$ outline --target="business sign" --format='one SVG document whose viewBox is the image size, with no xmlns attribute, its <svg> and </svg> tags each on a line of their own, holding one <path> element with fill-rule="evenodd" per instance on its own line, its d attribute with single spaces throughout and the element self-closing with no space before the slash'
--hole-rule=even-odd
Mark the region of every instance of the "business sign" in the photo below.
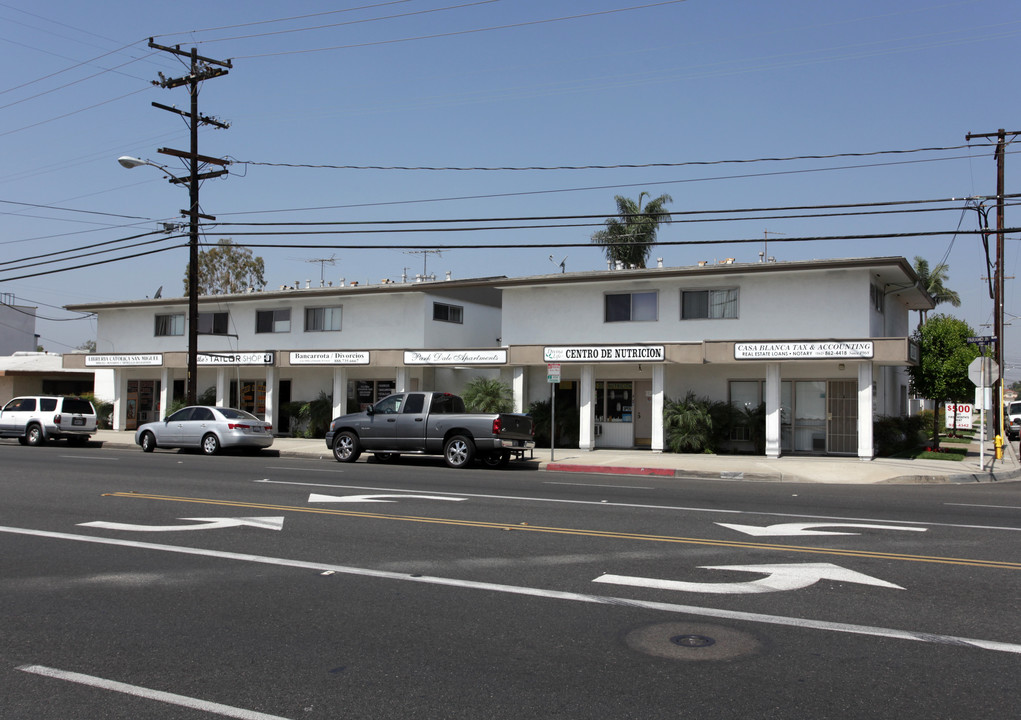
<svg viewBox="0 0 1021 720">
<path fill-rule="evenodd" d="M 238 353 L 225 352 L 221 353 L 197 353 L 197 364 L 204 366 L 219 366 L 226 365 L 230 366 L 251 365 L 274 365 L 274 352 Z"/>
<path fill-rule="evenodd" d="M 370 357 L 369 351 L 294 351 L 289 354 L 290 365 L 369 365 Z"/>
<path fill-rule="evenodd" d="M 874 354 L 874 344 L 870 341 L 821 341 L 813 342 L 735 343 L 735 359 L 740 360 L 808 359 L 863 359 L 872 358 Z"/>
<path fill-rule="evenodd" d="M 507 360 L 507 351 L 503 349 L 488 350 L 484 349 L 470 350 L 415 351 L 404 351 L 404 365 L 482 365 L 505 364 Z"/>
<path fill-rule="evenodd" d="M 602 346 L 584 345 L 575 346 L 544 347 L 544 360 L 548 363 L 573 362 L 591 363 L 598 362 L 659 362 L 665 360 L 665 346 L 634 345 L 630 346 Z"/>
<path fill-rule="evenodd" d="M 162 366 L 163 362 L 163 355 L 158 353 L 156 354 L 116 354 L 86 355 L 85 360 L 85 367 L 125 367 L 148 366 Z"/>
<path fill-rule="evenodd" d="M 945 423 L 947 429 L 972 429 L 972 421 L 973 405 L 969 404 L 956 404 L 948 403 L 945 407 Z"/>
</svg>

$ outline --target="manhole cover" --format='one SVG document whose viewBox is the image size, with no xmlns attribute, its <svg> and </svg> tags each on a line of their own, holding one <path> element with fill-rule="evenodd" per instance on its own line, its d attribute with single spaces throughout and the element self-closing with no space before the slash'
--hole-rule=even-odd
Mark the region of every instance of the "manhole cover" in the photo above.
<svg viewBox="0 0 1021 720">
<path fill-rule="evenodd" d="M 625 637 L 625 642 L 631 649 L 658 657 L 689 661 L 724 661 L 755 655 L 761 651 L 763 645 L 757 638 L 748 633 L 722 626 L 688 623 L 662 623 L 643 627 L 629 632 Z"/>
</svg>

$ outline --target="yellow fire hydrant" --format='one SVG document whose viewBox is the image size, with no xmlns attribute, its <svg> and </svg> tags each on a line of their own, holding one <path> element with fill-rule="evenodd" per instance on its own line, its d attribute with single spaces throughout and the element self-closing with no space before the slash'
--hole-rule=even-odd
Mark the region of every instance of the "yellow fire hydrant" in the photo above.
<svg viewBox="0 0 1021 720">
<path fill-rule="evenodd" d="M 994 439 L 995 453 L 995 457 L 997 460 L 1001 460 L 1003 456 L 1003 439 L 1001 435 L 996 435 Z"/>
</svg>

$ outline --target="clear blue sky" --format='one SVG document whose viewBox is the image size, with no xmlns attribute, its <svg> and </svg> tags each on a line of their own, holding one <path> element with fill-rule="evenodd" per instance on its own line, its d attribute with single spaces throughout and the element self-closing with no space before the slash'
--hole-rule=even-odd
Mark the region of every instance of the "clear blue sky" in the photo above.
<svg viewBox="0 0 1021 720">
<path fill-rule="evenodd" d="M 774 217 L 808 212 L 683 215 L 660 231 L 661 241 L 733 241 L 720 244 L 660 246 L 652 254 L 672 266 L 730 257 L 756 263 L 762 250 L 779 260 L 894 255 L 950 263 L 949 287 L 961 293 L 963 306 L 945 310 L 968 321 L 979 335 L 992 333 L 984 250 L 977 236 L 946 234 L 907 239 L 789 242 L 804 237 L 976 230 L 978 216 L 960 198 L 995 194 L 995 163 L 987 140 L 965 147 L 965 134 L 1021 129 L 1021 103 L 1015 76 L 1021 8 L 1017 0 L 820 2 L 579 0 L 349 2 L 83 2 L 10 0 L 1 4 L 0 165 L 0 291 L 40 307 L 40 318 L 72 318 L 62 305 L 145 298 L 162 285 L 164 297 L 183 294 L 184 248 L 73 271 L 15 280 L 16 275 L 70 266 L 75 261 L 15 270 L 22 258 L 83 247 L 152 231 L 187 207 L 187 188 L 169 185 L 155 168 L 122 169 L 115 158 L 126 153 L 185 170 L 155 149 L 189 147 L 184 120 L 151 106 L 151 101 L 188 108 L 187 90 L 154 88 L 151 79 L 184 75 L 180 61 L 147 47 L 147 38 L 234 63 L 228 75 L 203 83 L 199 110 L 232 126 L 201 131 L 200 153 L 237 160 L 228 178 L 206 181 L 201 191 L 202 211 L 230 223 L 300 223 L 612 215 L 615 195 L 670 194 L 673 212 L 949 199 L 958 201 L 911 206 L 928 212 L 805 218 Z M 569 271 L 606 268 L 598 247 L 515 249 L 533 243 L 588 243 L 595 220 L 557 220 L 576 227 L 478 230 L 395 233 L 377 224 L 341 226 L 355 234 L 295 235 L 296 227 L 209 227 L 203 238 L 283 244 L 255 252 L 265 258 L 268 289 L 319 279 L 377 282 L 427 270 L 457 278 L 552 273 L 563 256 Z M 38 321 L 43 347 L 61 353 L 95 337 L 94 320 Z M 313 166 L 544 167 L 667 163 L 670 167 L 466 171 L 277 167 L 273 163 Z M 349 245 L 501 245 L 500 249 L 456 250 L 425 256 L 396 249 L 352 250 Z M 942 148 L 903 154 L 718 164 L 698 163 L 913 150 Z M 1007 328 L 1008 376 L 1021 377 L 1016 328 Z M 77 261 L 87 262 L 157 249 L 179 241 L 127 249 L 136 240 L 111 245 L 125 249 Z M 1016 192 L 1021 159 L 1009 146 L 1006 192 Z M 1006 275 L 1018 275 L 1018 233 L 1006 241 Z M 1021 301 L 1010 278 L 1005 295 L 1006 312 L 1021 315 Z M 1008 207 L 1007 227 L 1021 225 L 1017 210 Z M 285 234 L 242 236 L 253 229 Z"/>
</svg>

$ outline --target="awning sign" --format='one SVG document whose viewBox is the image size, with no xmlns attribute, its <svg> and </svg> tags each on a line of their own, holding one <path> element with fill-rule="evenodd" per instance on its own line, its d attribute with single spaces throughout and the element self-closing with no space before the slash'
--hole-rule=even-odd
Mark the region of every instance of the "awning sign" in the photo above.
<svg viewBox="0 0 1021 720">
<path fill-rule="evenodd" d="M 369 365 L 370 357 L 369 351 L 296 351 L 290 353 L 290 365 Z"/>
<path fill-rule="evenodd" d="M 126 367 L 149 366 L 163 366 L 163 354 L 113 354 L 85 355 L 85 367 Z"/>
<path fill-rule="evenodd" d="M 874 354 L 874 343 L 870 341 L 821 341 L 815 342 L 738 343 L 735 344 L 735 359 L 740 360 L 805 359 L 858 359 L 872 358 Z"/>
<path fill-rule="evenodd" d="M 237 365 L 274 365 L 274 352 L 250 352 L 238 353 L 224 352 L 222 353 L 197 353 L 197 364 L 202 366 Z"/>
<path fill-rule="evenodd" d="M 482 365 L 505 364 L 507 360 L 507 351 L 503 349 L 488 350 L 484 349 L 468 350 L 416 351 L 404 351 L 404 365 Z"/>
<path fill-rule="evenodd" d="M 622 346 L 587 346 L 578 346 L 544 347 L 544 359 L 546 363 L 567 362 L 580 362 L 584 363 L 605 362 L 657 362 L 665 360 L 665 346 L 648 346 L 644 345 Z"/>
</svg>

